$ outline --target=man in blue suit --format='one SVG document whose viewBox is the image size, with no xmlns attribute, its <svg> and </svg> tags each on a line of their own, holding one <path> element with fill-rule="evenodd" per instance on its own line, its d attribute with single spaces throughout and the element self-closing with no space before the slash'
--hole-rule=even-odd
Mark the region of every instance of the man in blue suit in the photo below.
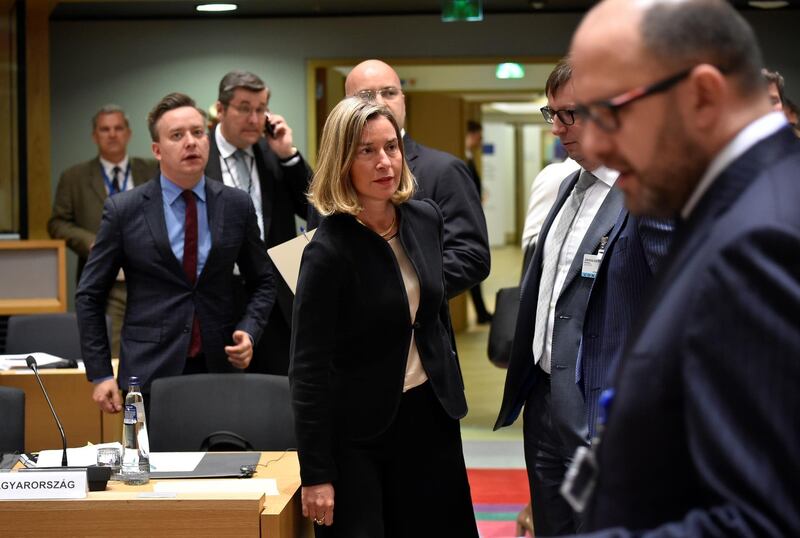
<svg viewBox="0 0 800 538">
<path fill-rule="evenodd" d="M 587 444 L 587 426 L 583 397 L 576 383 L 576 364 L 586 306 L 602 244 L 617 220 L 623 207 L 622 193 L 612 187 L 618 174 L 584 155 L 581 144 L 582 122 L 575 117 L 571 66 L 563 59 L 550 75 L 546 84 L 548 106 L 542 109 L 542 113 L 573 159 L 583 167 L 564 179 L 555 203 L 543 225 L 536 248 L 521 285 L 520 305 L 501 409 L 495 428 L 509 425 L 516 420 L 524 406 L 524 431 L 525 453 L 532 502 L 534 527 L 537 537 L 574 532 L 580 528 L 580 520 L 558 491 L 576 447 Z"/>
<path fill-rule="evenodd" d="M 578 115 L 586 119 L 583 142 L 587 153 L 620 171 L 618 185 L 625 193 L 626 205 L 633 214 L 680 217 L 678 231 L 611 381 L 614 394 L 597 454 L 596 483 L 587 516 L 587 530 L 609 529 L 591 536 L 800 536 L 800 427 L 800 210 L 800 146 L 781 112 L 772 112 L 760 70 L 763 63 L 752 29 L 725 0 L 608 0 L 593 8 L 577 30 L 571 47 Z"/>
<path fill-rule="evenodd" d="M 93 398 L 105 413 L 121 411 L 119 388 L 113 376 L 104 313 L 105 300 L 120 268 L 125 269 L 128 297 L 121 339 L 119 378 L 125 382 L 131 374 L 139 377 L 145 397 L 153 379 L 185 373 L 224 372 L 245 369 L 250 362 L 254 343 L 258 341 L 275 299 L 273 275 L 259 231 L 254 206 L 247 193 L 204 178 L 204 170 L 210 152 L 204 117 L 190 97 L 176 93 L 165 96 L 148 115 L 153 152 L 160 163 L 161 175 L 139 187 L 107 199 L 96 241 L 76 292 L 76 306 L 87 378 L 95 384 Z M 232 279 L 234 262 L 238 266 L 251 294 L 243 316 L 235 315 Z"/>
</svg>

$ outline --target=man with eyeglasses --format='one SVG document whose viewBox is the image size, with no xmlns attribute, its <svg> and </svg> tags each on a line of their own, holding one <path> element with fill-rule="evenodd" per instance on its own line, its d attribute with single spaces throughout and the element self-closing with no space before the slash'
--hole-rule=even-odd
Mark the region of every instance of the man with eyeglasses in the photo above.
<svg viewBox="0 0 800 538">
<path fill-rule="evenodd" d="M 295 216 L 307 220 L 309 207 L 305 195 L 313 172 L 293 144 L 292 131 L 282 116 L 269 112 L 270 90 L 259 77 L 249 72 L 236 70 L 226 74 L 220 82 L 216 106 L 218 123 L 209 138 L 210 148 L 206 175 L 211 179 L 221 180 L 225 184 L 248 192 L 255 207 L 262 240 L 268 249 L 297 236 Z M 288 371 L 292 300 L 292 292 L 276 272 L 277 299 L 248 371 L 253 372 L 286 375 Z M 236 304 L 242 310 L 247 303 L 248 294 L 237 271 Z"/>
<path fill-rule="evenodd" d="M 490 268 L 490 257 L 485 219 L 479 196 L 464 162 L 452 155 L 421 145 L 414 141 L 404 129 L 406 110 L 400 79 L 392 67 L 382 61 L 373 59 L 362 62 L 353 68 L 346 78 L 345 91 L 348 96 L 358 96 L 385 105 L 390 109 L 402 130 L 406 158 L 409 168 L 417 182 L 416 199 L 431 198 L 437 203 L 444 217 L 444 269 L 447 294 L 451 298 L 477 285 L 488 276 Z"/>
<path fill-rule="evenodd" d="M 642 215 L 678 217 L 681 221 L 672 247 L 656 277 L 603 401 L 606 421 L 585 475 L 597 483 L 581 493 L 589 496 L 587 530 L 610 529 L 590 536 L 800 536 L 800 427 L 800 210 L 800 146 L 781 112 L 772 111 L 761 69 L 763 60 L 752 28 L 725 0 L 607 0 L 590 10 L 575 34 L 571 47 L 578 115 L 585 119 L 583 146 L 588 155 L 621 171 L 617 183 L 631 212 Z"/>
<path fill-rule="evenodd" d="M 494 429 L 513 424 L 524 407 L 523 424 L 526 462 L 534 516 L 534 527 L 537 537 L 576 532 L 581 522 L 558 492 L 570 460 L 577 447 L 587 444 L 587 424 L 582 394 L 576 383 L 576 365 L 586 304 L 604 246 L 602 239 L 607 238 L 623 208 L 622 193 L 612 188 L 618 174 L 586 156 L 581 143 L 583 123 L 575 118 L 571 68 L 567 60 L 561 60 L 548 78 L 545 88 L 548 104 L 541 112 L 570 155 L 581 167 L 563 180 L 555 203 L 543 225 L 538 243 L 521 285 L 521 299 L 501 409 Z"/>
</svg>

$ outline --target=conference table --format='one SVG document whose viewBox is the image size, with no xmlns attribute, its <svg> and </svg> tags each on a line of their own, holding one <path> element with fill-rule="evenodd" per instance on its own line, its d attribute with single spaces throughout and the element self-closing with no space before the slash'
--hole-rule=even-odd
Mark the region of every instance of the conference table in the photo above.
<svg viewBox="0 0 800 538">
<path fill-rule="evenodd" d="M 314 535 L 309 519 L 301 518 L 299 465 L 296 452 L 262 452 L 255 477 L 276 479 L 279 496 L 232 491 L 218 492 L 179 493 L 166 496 L 152 492 L 158 480 L 151 480 L 149 484 L 140 486 L 128 486 L 116 481 L 110 481 L 105 491 L 88 493 L 87 499 L 56 500 L 0 501 L 0 534 L 4 536 L 25 537 L 57 536 L 110 537 L 222 537 L 306 538 Z M 248 479 L 219 479 L 228 481 L 239 480 L 243 483 Z"/>
</svg>

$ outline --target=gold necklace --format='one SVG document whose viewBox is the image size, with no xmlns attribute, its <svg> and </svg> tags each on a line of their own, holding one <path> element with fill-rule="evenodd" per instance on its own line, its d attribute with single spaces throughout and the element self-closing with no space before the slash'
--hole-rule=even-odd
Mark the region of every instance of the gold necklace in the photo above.
<svg viewBox="0 0 800 538">
<path fill-rule="evenodd" d="M 396 221 L 396 210 L 394 214 L 389 227 L 383 232 L 377 232 L 382 238 L 386 239 L 389 234 L 391 233 L 394 228 Z M 356 219 L 361 225 L 371 229 L 371 228 L 357 217 L 355 217 Z"/>
</svg>

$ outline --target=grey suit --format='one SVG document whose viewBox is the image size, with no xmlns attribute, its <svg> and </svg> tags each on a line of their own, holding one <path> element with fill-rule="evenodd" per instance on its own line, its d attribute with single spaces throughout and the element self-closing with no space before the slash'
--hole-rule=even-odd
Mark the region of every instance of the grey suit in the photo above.
<svg viewBox="0 0 800 538">
<path fill-rule="evenodd" d="M 545 240 L 539 241 L 521 285 L 520 305 L 501 409 L 494 429 L 513 424 L 525 404 L 525 446 L 534 507 L 537 535 L 546 535 L 570 529 L 549 528 L 545 517 L 552 516 L 554 521 L 571 516 L 571 511 L 558 494 L 558 480 L 551 485 L 550 492 L 540 483 L 533 488 L 536 446 L 543 442 L 549 443 L 563 468 L 560 472 L 561 477 L 576 447 L 585 443 L 587 428 L 583 397 L 575 381 L 576 364 L 581 338 L 584 315 L 593 280 L 580 276 L 583 255 L 597 252 L 602 237 L 608 235 L 623 208 L 623 194 L 613 187 L 601 205 L 583 239 L 570 266 L 567 276 L 557 300 L 554 319 L 551 361 L 551 374 L 548 387 L 548 376 L 535 364 L 532 350 L 539 285 L 542 274 Z M 569 197 L 579 177 L 578 171 L 564 179 L 555 203 L 544 223 L 540 237 L 546 239 L 555 218 Z M 548 407 L 542 412 L 547 424 L 535 423 L 532 413 L 542 406 Z M 563 517 L 557 515 L 560 506 Z"/>
</svg>

